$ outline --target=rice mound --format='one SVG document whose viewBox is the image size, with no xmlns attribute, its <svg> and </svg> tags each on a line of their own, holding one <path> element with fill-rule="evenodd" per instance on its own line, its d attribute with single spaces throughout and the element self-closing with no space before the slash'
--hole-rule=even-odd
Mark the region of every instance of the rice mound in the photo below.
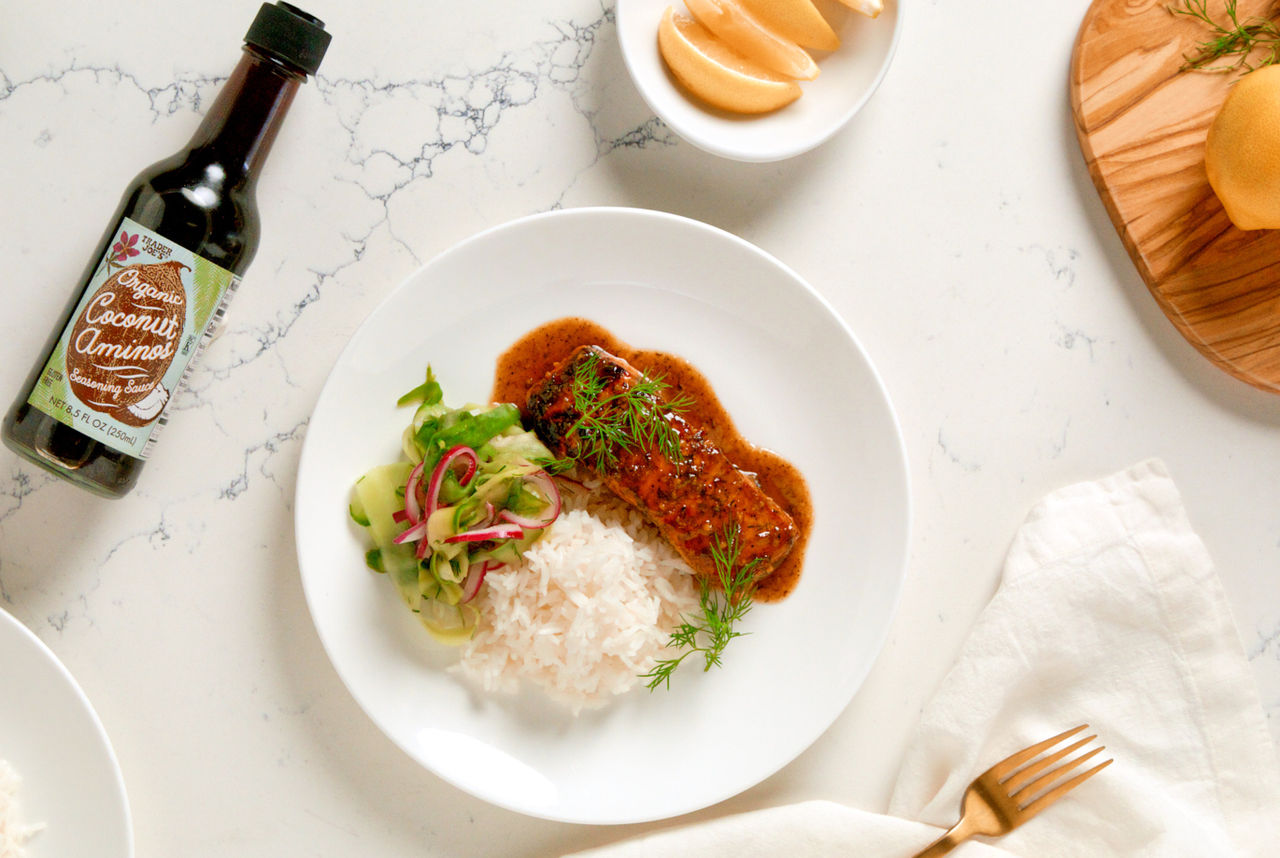
<svg viewBox="0 0 1280 858">
<path fill-rule="evenodd" d="M 599 707 L 636 686 L 663 653 L 680 616 L 698 607 L 697 589 L 688 566 L 635 509 L 600 491 L 566 494 L 566 510 L 525 553 L 522 564 L 489 574 L 476 604 L 482 618 L 473 638 L 463 646 L 458 671 L 478 682 L 486 691 L 515 692 L 524 678 L 577 712 Z"/>
<path fill-rule="evenodd" d="M 0 858 L 22 858 L 26 854 L 22 847 L 27 840 L 42 829 L 44 825 L 25 825 L 20 822 L 15 794 L 20 784 L 20 778 L 4 759 L 0 759 Z"/>
</svg>

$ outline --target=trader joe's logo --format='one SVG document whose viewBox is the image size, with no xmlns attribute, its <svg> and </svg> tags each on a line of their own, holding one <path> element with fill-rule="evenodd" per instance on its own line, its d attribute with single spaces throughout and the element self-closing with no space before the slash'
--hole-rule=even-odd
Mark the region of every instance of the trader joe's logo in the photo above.
<svg viewBox="0 0 1280 858">
<path fill-rule="evenodd" d="M 72 391 L 86 406 L 131 426 L 144 426 L 159 416 L 170 395 L 161 382 L 174 357 L 184 330 L 187 297 L 179 272 L 189 267 L 177 261 L 119 266 L 131 255 L 128 244 L 108 255 L 109 271 L 119 267 L 96 292 L 75 323 L 66 350 L 67 375 Z"/>
</svg>

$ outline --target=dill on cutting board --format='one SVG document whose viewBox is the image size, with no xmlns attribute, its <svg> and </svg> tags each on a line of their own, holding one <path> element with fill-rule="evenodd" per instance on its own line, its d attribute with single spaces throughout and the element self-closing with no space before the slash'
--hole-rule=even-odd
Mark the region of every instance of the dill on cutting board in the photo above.
<svg viewBox="0 0 1280 858">
<path fill-rule="evenodd" d="M 1208 10 L 1208 0 L 1179 0 L 1167 7 L 1171 14 L 1195 19 L 1205 25 L 1213 35 L 1196 43 L 1192 53 L 1184 56 L 1185 61 L 1179 70 L 1192 70 L 1216 73 L 1249 72 L 1280 62 L 1280 28 L 1270 19 L 1256 16 L 1241 20 L 1238 10 L 1237 0 L 1226 0 L 1224 8 L 1226 21 L 1219 23 Z"/>
</svg>

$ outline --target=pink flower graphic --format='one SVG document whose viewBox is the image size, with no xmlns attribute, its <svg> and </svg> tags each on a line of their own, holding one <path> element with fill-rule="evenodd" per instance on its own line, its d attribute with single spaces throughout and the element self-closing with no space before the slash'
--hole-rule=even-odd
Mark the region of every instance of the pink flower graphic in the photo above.
<svg viewBox="0 0 1280 858">
<path fill-rule="evenodd" d="M 112 247 L 112 255 L 109 262 L 116 263 L 122 263 L 129 258 L 140 254 L 135 246 L 138 242 L 139 234 L 130 235 L 126 231 L 122 231 L 118 240 Z"/>
</svg>

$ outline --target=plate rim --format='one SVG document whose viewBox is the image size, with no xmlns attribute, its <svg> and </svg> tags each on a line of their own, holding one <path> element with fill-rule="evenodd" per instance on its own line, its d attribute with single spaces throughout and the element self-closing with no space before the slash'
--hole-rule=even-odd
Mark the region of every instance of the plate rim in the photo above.
<svg viewBox="0 0 1280 858">
<path fill-rule="evenodd" d="M 90 700 L 74 676 L 53 650 L 28 627 L 5 608 L 0 607 L 0 637 L 11 632 L 20 644 L 26 646 L 40 658 L 41 663 L 50 668 L 49 676 L 54 677 L 72 692 L 83 714 L 87 715 L 94 736 L 109 762 L 112 776 L 111 781 L 114 788 L 113 798 L 118 800 L 124 825 L 126 856 L 132 858 L 135 854 L 135 847 L 132 814 L 122 770 L 107 732 Z"/>
<path fill-rule="evenodd" d="M 772 163 L 789 159 L 806 153 L 820 147 L 845 128 L 866 105 L 879 89 L 895 59 L 905 25 L 909 0 L 887 0 L 895 5 L 895 20 L 887 52 L 870 83 L 860 97 L 838 117 L 836 121 L 820 134 L 790 146 L 764 151 L 759 148 L 719 144 L 703 135 L 691 133 L 682 124 L 673 120 L 650 95 L 650 89 L 640 83 L 645 78 L 637 72 L 639 60 L 631 54 L 627 41 L 619 36 L 619 50 L 633 87 L 650 110 L 679 137 L 700 150 L 712 155 L 744 163 Z M 618 0 L 615 15 L 618 32 L 622 32 L 623 21 L 628 17 L 626 11 L 633 0 Z"/>
<path fill-rule="evenodd" d="M 913 528 L 913 503 L 909 459 L 898 415 L 880 372 L 846 321 L 813 285 L 776 257 L 746 239 L 706 222 L 660 210 L 623 206 L 591 206 L 544 211 L 519 217 L 486 228 L 443 249 L 405 277 L 384 295 L 353 329 L 347 341 L 331 365 L 311 411 L 312 417 L 328 393 L 336 370 L 355 345 L 357 334 L 383 306 L 445 259 L 502 232 L 523 228 L 534 222 L 604 217 L 661 221 L 708 234 L 715 240 L 727 240 L 783 273 L 807 293 L 836 324 L 860 356 L 882 400 L 893 432 L 895 477 L 902 490 L 902 535 L 888 608 L 889 621 L 881 628 L 868 657 L 828 724 L 795 752 L 747 783 L 732 786 L 673 812 L 662 811 L 616 818 L 576 816 L 530 808 L 466 786 L 422 760 L 367 706 L 348 682 L 318 621 L 313 591 L 303 566 L 303 543 L 297 536 L 302 526 L 304 473 L 314 452 L 309 431 L 300 452 L 294 499 L 295 552 L 305 599 L 316 635 L 342 685 L 364 714 L 386 738 L 418 766 L 458 790 L 494 806 L 534 818 L 579 825 L 625 825 L 672 819 L 710 807 L 749 790 L 781 771 L 829 730 L 851 703 L 882 654 L 901 603 L 908 568 Z"/>
</svg>

